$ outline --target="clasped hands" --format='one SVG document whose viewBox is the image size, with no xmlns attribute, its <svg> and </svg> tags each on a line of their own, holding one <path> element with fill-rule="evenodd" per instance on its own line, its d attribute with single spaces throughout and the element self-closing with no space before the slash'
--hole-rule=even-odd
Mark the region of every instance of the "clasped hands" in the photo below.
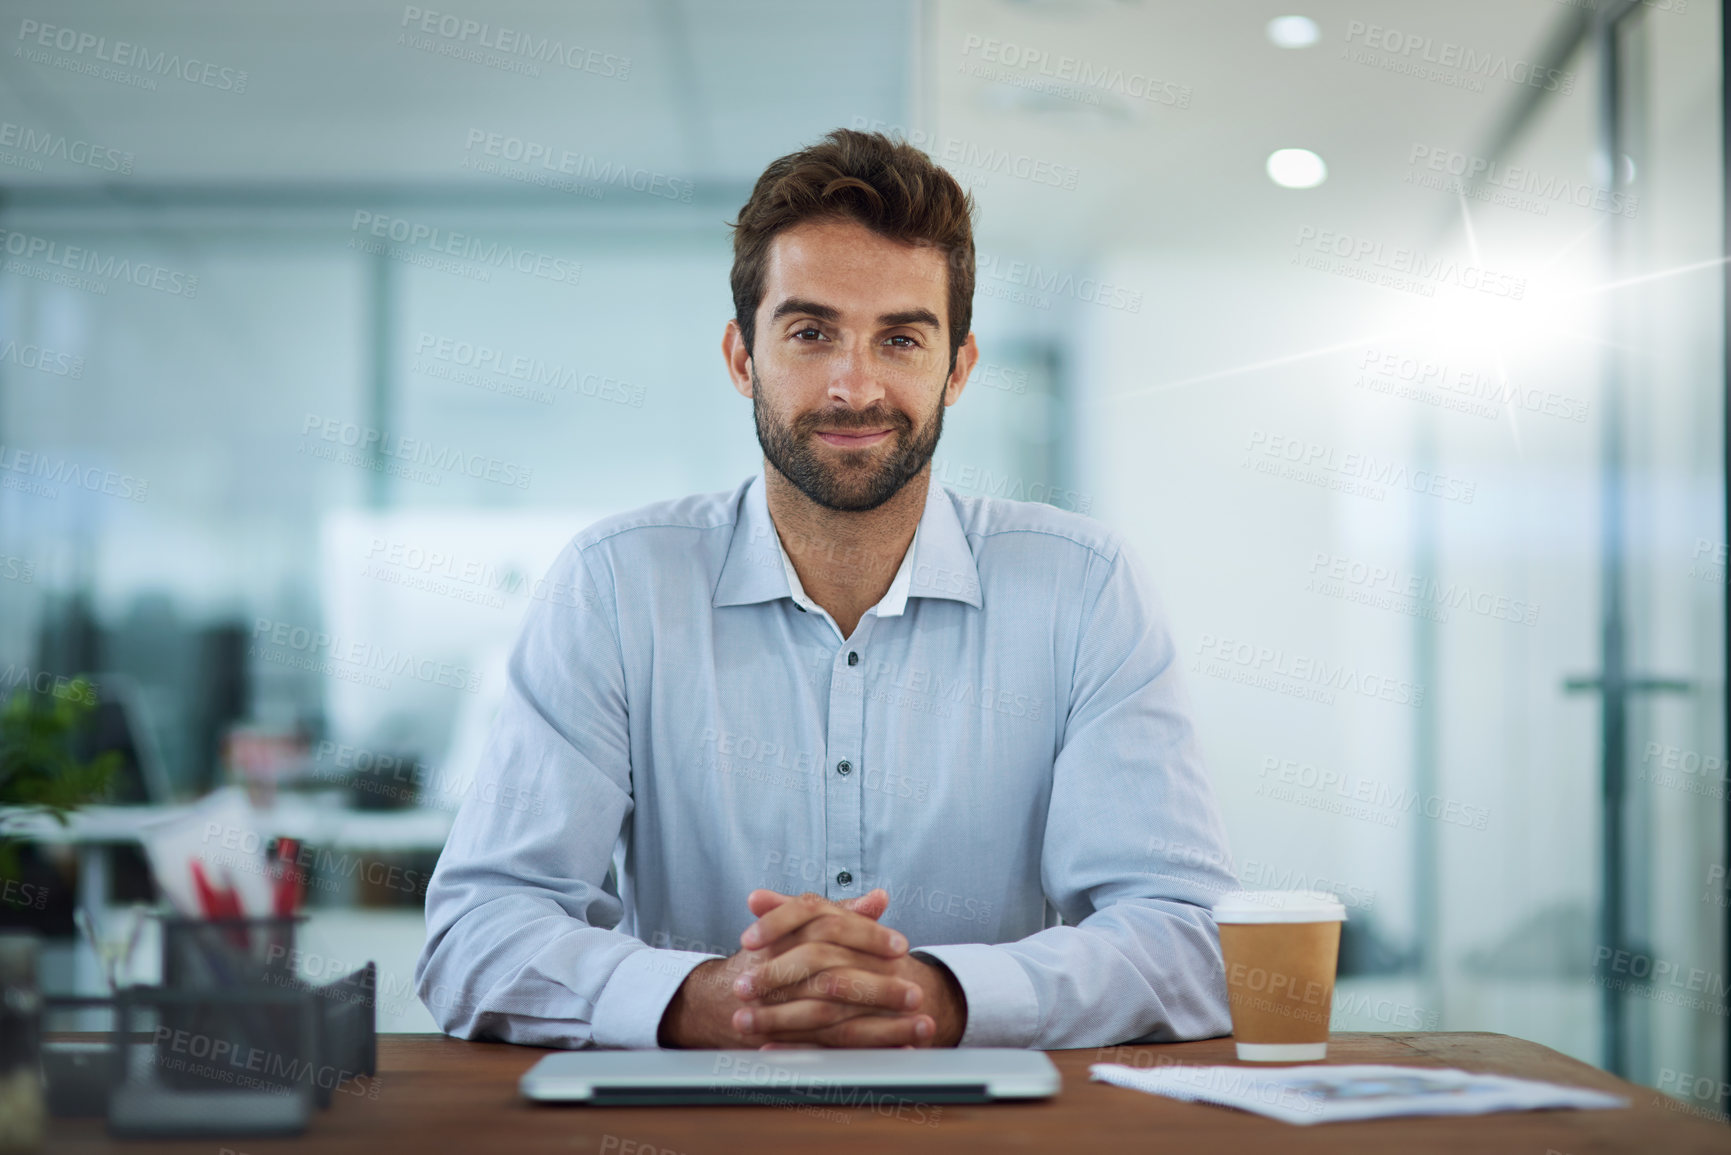
<svg viewBox="0 0 1731 1155">
<path fill-rule="evenodd" d="M 960 986 L 946 968 L 911 957 L 906 937 L 877 922 L 888 906 L 888 894 L 880 888 L 861 898 L 834 902 L 812 893 L 795 896 L 761 888 L 748 895 L 748 906 L 757 919 L 741 936 L 741 950 L 729 958 L 708 960 L 690 971 L 668 1006 L 660 1023 L 659 1040 L 662 1046 L 719 1048 L 956 1046 L 966 1026 L 966 1005 Z"/>
</svg>

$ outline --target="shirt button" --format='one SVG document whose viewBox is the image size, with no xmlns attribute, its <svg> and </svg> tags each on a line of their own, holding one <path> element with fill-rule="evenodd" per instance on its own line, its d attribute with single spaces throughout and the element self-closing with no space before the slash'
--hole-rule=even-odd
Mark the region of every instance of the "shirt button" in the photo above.
<svg viewBox="0 0 1731 1155">
<path fill-rule="evenodd" d="M 858 653 L 851 650 L 848 655 L 848 666 L 854 666 L 858 664 Z"/>
<path fill-rule="evenodd" d="M 845 887 L 851 885 L 853 878 L 852 873 L 844 869 L 835 877 L 838 884 Z"/>
<path fill-rule="evenodd" d="M 851 763 L 847 760 L 843 760 L 837 763 L 836 769 L 839 775 L 847 776 L 851 771 Z"/>
</svg>

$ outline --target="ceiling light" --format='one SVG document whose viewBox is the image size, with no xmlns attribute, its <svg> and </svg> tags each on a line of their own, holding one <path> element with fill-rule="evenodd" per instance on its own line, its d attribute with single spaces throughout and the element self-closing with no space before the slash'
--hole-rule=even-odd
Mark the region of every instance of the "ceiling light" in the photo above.
<svg viewBox="0 0 1731 1155">
<path fill-rule="evenodd" d="M 1327 179 L 1327 167 L 1322 158 L 1313 152 L 1303 149 L 1280 149 L 1270 154 L 1266 163 L 1266 170 L 1271 180 L 1282 187 L 1299 189 L 1316 187 Z"/>
<path fill-rule="evenodd" d="M 1316 43 L 1320 35 L 1318 26 L 1311 18 L 1298 15 L 1286 15 L 1271 20 L 1266 27 L 1266 33 L 1270 41 L 1278 47 L 1293 49 L 1308 47 Z"/>
</svg>

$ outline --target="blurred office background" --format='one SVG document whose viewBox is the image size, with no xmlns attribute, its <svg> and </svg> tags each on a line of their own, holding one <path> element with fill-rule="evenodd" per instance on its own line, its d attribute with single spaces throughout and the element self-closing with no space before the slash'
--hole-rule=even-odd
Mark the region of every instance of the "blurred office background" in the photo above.
<svg viewBox="0 0 1731 1155">
<path fill-rule="evenodd" d="M 0 656 L 7 686 L 88 671 L 105 697 L 104 741 L 127 754 L 123 801 L 166 805 L 241 781 L 324 853 L 306 942 L 308 971 L 377 958 L 383 1029 L 432 1029 L 410 989 L 424 881 L 476 759 L 518 624 L 552 555 L 586 522 L 652 500 L 731 486 L 758 466 L 748 409 L 722 373 L 730 220 L 765 163 L 839 126 L 890 130 L 933 152 L 978 198 L 980 372 L 948 422 L 935 469 L 956 489 L 1079 508 L 1124 533 L 1150 569 L 1170 612 L 1243 881 L 1336 890 L 1350 909 L 1337 1027 L 1507 1031 L 1660 1086 L 1725 1074 L 1725 496 L 1719 13 L 1703 1 L 1011 0 L 496 3 L 451 9 L 378 2 L 259 6 L 5 2 L 0 91 Z M 150 898 L 125 836 L 67 837 L 25 860 L 49 901 L 0 911 L 51 931 L 50 986 L 91 988 L 98 971 L 71 931 L 71 905 Z"/>
</svg>

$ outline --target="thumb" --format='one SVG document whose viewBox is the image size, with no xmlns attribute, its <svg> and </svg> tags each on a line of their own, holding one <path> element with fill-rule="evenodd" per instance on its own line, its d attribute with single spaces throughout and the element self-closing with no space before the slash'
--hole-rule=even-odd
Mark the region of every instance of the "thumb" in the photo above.
<svg viewBox="0 0 1731 1155">
<path fill-rule="evenodd" d="M 844 900 L 838 904 L 851 911 L 875 920 L 880 919 L 889 906 L 889 894 L 881 888 L 876 888 L 863 897 Z"/>
</svg>

